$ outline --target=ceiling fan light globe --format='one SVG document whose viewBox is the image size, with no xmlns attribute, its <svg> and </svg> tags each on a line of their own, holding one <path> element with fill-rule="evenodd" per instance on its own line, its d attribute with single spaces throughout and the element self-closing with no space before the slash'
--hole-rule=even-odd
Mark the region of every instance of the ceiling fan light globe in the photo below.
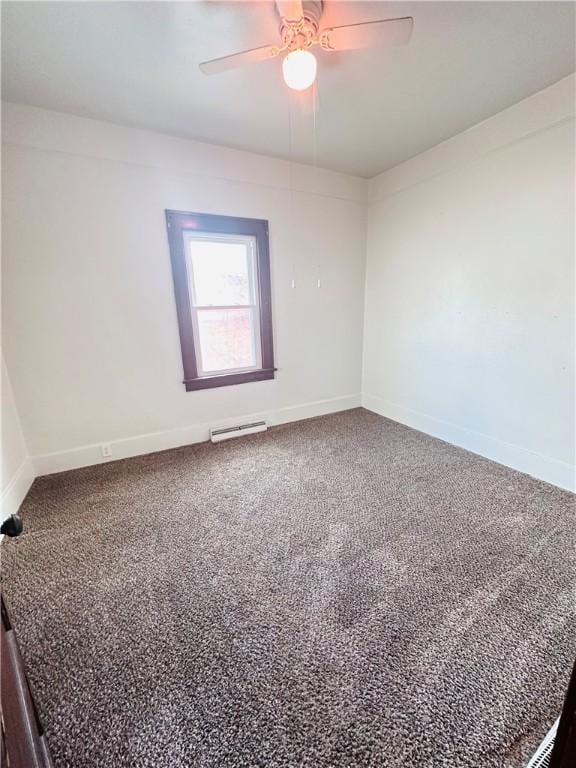
<svg viewBox="0 0 576 768">
<path fill-rule="evenodd" d="M 314 83 L 316 77 L 317 67 L 317 62 L 315 57 L 310 51 L 299 49 L 290 52 L 285 57 L 282 64 L 284 80 L 287 86 L 295 90 L 301 91 L 306 89 Z"/>
</svg>

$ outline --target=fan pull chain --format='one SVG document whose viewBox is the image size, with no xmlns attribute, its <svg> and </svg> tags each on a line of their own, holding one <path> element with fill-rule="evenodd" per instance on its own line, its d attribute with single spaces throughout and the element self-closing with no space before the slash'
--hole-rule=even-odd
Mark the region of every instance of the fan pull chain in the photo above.
<svg viewBox="0 0 576 768">
<path fill-rule="evenodd" d="M 293 115 L 292 100 L 288 97 L 289 161 L 289 195 L 290 199 L 289 210 L 289 224 L 290 228 L 289 247 L 289 264 L 291 276 L 290 284 L 292 289 L 296 289 L 297 280 L 296 255 L 297 249 L 296 236 L 297 228 L 296 224 L 294 191 L 293 168 Z"/>
<path fill-rule="evenodd" d="M 319 190 L 318 174 L 317 147 L 317 123 L 318 101 L 317 81 L 315 81 L 312 87 L 313 111 L 313 157 L 314 179 L 314 192 L 317 194 Z M 321 257 L 320 253 L 316 252 L 315 257 L 315 263 L 317 278 L 317 288 L 321 289 L 321 265 L 320 261 Z"/>
</svg>

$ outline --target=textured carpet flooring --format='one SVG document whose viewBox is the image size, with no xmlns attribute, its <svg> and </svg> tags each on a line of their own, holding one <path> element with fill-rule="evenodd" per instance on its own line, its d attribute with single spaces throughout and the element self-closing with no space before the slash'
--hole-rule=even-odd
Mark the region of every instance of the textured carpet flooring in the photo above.
<svg viewBox="0 0 576 768">
<path fill-rule="evenodd" d="M 24 505 L 25 536 L 2 544 L 4 588 L 58 768 L 250 768 L 354 768 L 519 768 L 558 713 L 576 649 L 574 496 L 360 409 L 273 429 L 267 433 L 214 446 L 205 444 L 38 479 Z"/>
</svg>

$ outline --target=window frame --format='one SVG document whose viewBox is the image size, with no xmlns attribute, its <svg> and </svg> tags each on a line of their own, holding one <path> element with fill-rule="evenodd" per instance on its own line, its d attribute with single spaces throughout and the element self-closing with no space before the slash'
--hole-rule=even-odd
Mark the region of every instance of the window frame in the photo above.
<svg viewBox="0 0 576 768">
<path fill-rule="evenodd" d="M 192 391 L 274 379 L 276 370 L 274 366 L 268 221 L 219 215 L 166 210 L 166 221 L 171 262 L 184 376 L 183 382 L 187 391 Z M 259 368 L 228 373 L 222 372 L 199 376 L 190 292 L 192 282 L 188 272 L 186 249 L 187 233 L 191 235 L 223 235 L 254 238 L 256 245 L 255 251 L 256 291 L 259 324 L 261 363 Z"/>
<path fill-rule="evenodd" d="M 199 379 L 212 375 L 226 375 L 258 370 L 262 368 L 260 329 L 260 312 L 258 292 L 257 247 L 255 236 L 215 233 L 206 234 L 202 232 L 192 232 L 190 230 L 183 235 L 185 244 L 185 254 L 190 255 L 188 248 L 190 242 L 230 242 L 244 245 L 246 249 L 250 292 L 250 303 L 227 305 L 222 304 L 206 305 L 198 302 L 197 289 L 192 259 L 187 259 L 191 315 L 196 353 L 196 362 Z M 215 311 L 236 310 L 240 309 L 249 309 L 254 330 L 253 349 L 255 364 L 250 366 L 210 371 L 204 370 L 203 357 L 200 341 L 200 313 Z"/>
</svg>

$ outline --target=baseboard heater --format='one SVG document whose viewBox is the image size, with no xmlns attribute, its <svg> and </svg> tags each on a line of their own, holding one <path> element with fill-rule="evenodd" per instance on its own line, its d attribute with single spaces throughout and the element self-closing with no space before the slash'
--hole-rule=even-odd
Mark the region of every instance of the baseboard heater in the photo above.
<svg viewBox="0 0 576 768">
<path fill-rule="evenodd" d="M 234 426 L 210 429 L 210 440 L 214 443 L 241 436 L 266 431 L 267 427 L 266 421 L 262 420 Z"/>
<path fill-rule="evenodd" d="M 527 765 L 526 768 L 550 768 L 552 764 L 551 761 L 552 754 L 559 722 L 559 717 L 550 729 Z"/>
</svg>

